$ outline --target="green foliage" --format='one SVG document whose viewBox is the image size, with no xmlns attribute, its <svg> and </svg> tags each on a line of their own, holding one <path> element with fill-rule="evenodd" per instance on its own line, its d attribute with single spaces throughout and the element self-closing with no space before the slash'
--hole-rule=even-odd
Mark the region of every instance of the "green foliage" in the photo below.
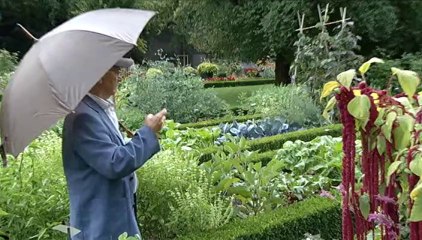
<svg viewBox="0 0 422 240">
<path fill-rule="evenodd" d="M 320 234 L 323 239 L 341 239 L 341 211 L 338 203 L 331 200 L 320 198 L 313 198 L 292 205 L 288 207 L 278 209 L 272 212 L 241 220 L 235 221 L 227 225 L 216 231 L 210 231 L 194 233 L 178 238 L 181 240 L 209 240 L 213 239 L 226 240 L 233 240 L 237 239 L 250 240 L 278 239 L 283 240 L 302 239 L 305 233 Z"/>
<path fill-rule="evenodd" d="M 197 128 L 179 129 L 177 124 L 172 121 L 167 121 L 165 126 L 163 129 L 161 137 L 162 137 L 161 142 L 160 142 L 163 149 L 171 149 L 173 150 L 181 148 L 185 150 L 198 149 L 206 148 L 214 145 L 214 143 L 220 135 L 221 133 L 220 129 L 216 127 L 212 128 Z"/>
<path fill-rule="evenodd" d="M 256 158 L 257 152 L 252 152 L 246 151 L 246 139 L 234 140 L 225 144 L 228 153 L 221 151 L 213 155 L 213 160 L 202 164 L 200 167 L 206 171 L 210 179 L 215 187 L 215 191 L 221 191 L 230 196 L 234 197 L 236 212 L 237 215 L 243 218 L 252 215 L 256 215 L 263 212 L 272 210 L 284 204 L 278 178 L 281 168 L 281 163 L 277 161 L 272 161 L 265 166 L 260 162 L 253 163 Z"/>
<path fill-rule="evenodd" d="M 302 126 L 318 126 L 322 124 L 322 119 L 320 115 L 321 110 L 319 107 L 307 92 L 303 86 L 288 85 L 290 86 L 267 88 L 258 90 L 249 97 L 245 99 L 241 99 L 243 107 L 246 109 L 250 109 L 253 113 L 260 113 L 269 116 L 279 116 L 285 119 L 290 123 L 296 123 Z"/>
<path fill-rule="evenodd" d="M 260 119 L 264 117 L 262 114 L 256 114 L 254 115 L 234 116 L 226 116 L 226 117 L 209 120 L 199 122 L 195 123 L 191 123 L 181 124 L 177 126 L 177 129 L 184 130 L 182 129 L 193 128 L 201 128 L 206 127 L 217 126 L 223 123 L 231 122 L 235 121 L 240 122 L 244 122 L 248 120 L 256 120 Z"/>
<path fill-rule="evenodd" d="M 201 77 L 206 78 L 212 77 L 217 74 L 217 73 L 219 69 L 217 65 L 209 62 L 204 62 L 200 64 L 199 64 L 197 68 L 198 72 Z"/>
<path fill-rule="evenodd" d="M 299 140 L 285 142 L 280 150 L 278 150 L 275 158 L 283 163 L 283 169 L 289 170 L 283 176 L 283 182 L 291 198 L 300 200 L 313 193 L 317 193 L 323 190 L 328 190 L 333 186 L 338 186 L 341 182 L 342 158 L 343 158 L 342 149 L 342 137 L 321 136 L 316 138 L 311 141 L 306 142 Z"/>
<path fill-rule="evenodd" d="M 142 238 L 139 236 L 134 237 L 132 236 L 128 236 L 128 235 L 126 232 L 122 234 L 118 237 L 118 240 L 139 240 Z"/>
<path fill-rule="evenodd" d="M 6 50 L 2 49 L 0 49 L 0 75 L 2 75 L 14 71 L 15 67 L 17 63 L 17 54 L 15 53 L 11 53 Z"/>
<path fill-rule="evenodd" d="M 138 129 L 143 120 L 143 116 L 160 111 L 165 106 L 168 111 L 168 118 L 180 123 L 191 122 L 196 122 L 200 120 L 217 117 L 227 112 L 228 108 L 226 104 L 216 96 L 214 92 L 203 88 L 202 80 L 198 77 L 185 75 L 182 69 L 175 68 L 171 71 L 162 71 L 164 75 L 157 75 L 153 77 L 144 79 L 142 69 L 138 67 L 133 72 L 120 86 L 120 91 L 118 100 L 120 115 L 128 127 L 132 129 Z"/>
<path fill-rule="evenodd" d="M 218 193 L 214 192 L 214 189 L 209 180 L 206 176 L 204 171 L 202 171 L 196 184 L 190 186 L 186 189 L 177 188 L 173 190 L 170 190 L 171 196 L 175 199 L 174 204 L 170 205 L 170 220 L 168 227 L 176 232 L 177 235 L 181 235 L 200 230 L 206 230 L 215 229 L 224 225 L 229 222 L 233 214 L 233 208 L 231 199 L 226 199 Z"/>
<path fill-rule="evenodd" d="M 161 75 L 162 77 L 163 73 L 160 69 L 154 68 L 149 68 L 146 73 L 145 76 L 147 79 L 160 77 Z"/>
<path fill-rule="evenodd" d="M 10 235 L 11 239 L 62 239 L 64 234 L 50 229 L 68 219 L 69 207 L 67 190 L 61 160 L 61 138 L 55 133 L 50 131 L 43 134 L 43 136 L 31 143 L 20 158 L 10 161 L 8 168 L 0 168 L 0 207 L 9 215 L 0 216 L 0 231 Z"/>
<path fill-rule="evenodd" d="M 231 215 L 230 205 L 225 201 L 218 197 L 218 193 L 209 192 L 211 186 L 206 184 L 204 180 L 204 173 L 198 168 L 197 163 L 189 152 L 178 154 L 172 151 L 165 151 L 158 154 L 137 172 L 139 180 L 139 193 L 138 197 L 140 222 L 142 223 L 143 235 L 148 239 L 165 239 L 174 237 L 174 235 L 196 230 L 208 229 L 224 224 Z"/>
<path fill-rule="evenodd" d="M 384 60 L 384 64 L 377 64 L 371 67 L 367 73 L 367 80 L 368 84 L 369 84 L 375 88 L 382 89 L 386 89 L 391 88 L 392 92 L 396 94 L 400 92 L 400 87 L 399 82 L 394 80 L 392 76 L 390 71 L 392 67 L 398 67 L 404 69 L 411 69 L 416 72 L 421 76 L 422 74 L 422 53 L 416 53 L 414 54 L 403 54 L 402 58 L 396 59 L 390 59 Z"/>
<path fill-rule="evenodd" d="M 313 99 L 318 100 L 323 84 L 329 81 L 335 79 L 338 73 L 348 70 L 363 60 L 362 57 L 353 52 L 359 50 L 358 41 L 360 38 L 356 36 L 351 32 L 350 25 L 346 25 L 343 27 L 338 27 L 332 32 L 328 31 L 325 26 L 321 27 L 321 31 L 317 36 L 310 37 L 300 33 L 298 41 L 294 44 L 298 48 L 295 55 L 295 60 L 291 69 L 297 71 L 295 78 L 295 83 L 303 83 L 308 87 L 311 92 Z"/>
<path fill-rule="evenodd" d="M 190 75 L 194 75 L 194 76 L 198 75 L 198 71 L 194 68 L 190 66 L 186 67 L 183 69 L 183 70 L 185 74 Z"/>
<path fill-rule="evenodd" d="M 257 139 L 247 141 L 248 146 L 248 150 L 264 152 L 280 149 L 283 144 L 288 141 L 294 141 L 299 140 L 306 141 L 310 141 L 319 136 L 326 135 L 336 137 L 341 136 L 342 132 L 342 126 L 339 124 L 329 126 L 310 129 L 293 132 Z M 212 154 L 216 152 L 218 148 L 216 147 L 211 147 L 202 150 L 201 153 L 200 162 L 204 162 L 212 159 Z"/>
</svg>

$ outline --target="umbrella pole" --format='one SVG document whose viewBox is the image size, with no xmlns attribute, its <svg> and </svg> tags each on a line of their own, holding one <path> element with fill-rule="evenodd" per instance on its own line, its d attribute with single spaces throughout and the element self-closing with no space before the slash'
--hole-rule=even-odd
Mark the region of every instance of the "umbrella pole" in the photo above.
<svg viewBox="0 0 422 240">
<path fill-rule="evenodd" d="M 7 163 L 8 163 L 6 154 L 4 146 L 4 144 L 0 145 L 0 154 L 2 159 L 3 165 L 3 167 L 7 167 Z"/>
</svg>

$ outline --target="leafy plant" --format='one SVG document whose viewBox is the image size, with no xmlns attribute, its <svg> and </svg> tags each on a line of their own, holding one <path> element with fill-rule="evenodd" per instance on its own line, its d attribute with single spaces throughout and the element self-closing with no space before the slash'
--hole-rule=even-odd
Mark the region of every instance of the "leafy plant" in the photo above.
<svg viewBox="0 0 422 240">
<path fill-rule="evenodd" d="M 190 66 L 189 66 L 187 67 L 186 67 L 183 69 L 184 73 L 188 75 L 192 75 L 196 76 L 198 73 L 198 71 L 194 68 Z"/>
<path fill-rule="evenodd" d="M 198 77 L 190 75 L 185 75 L 183 69 L 174 67 L 172 71 L 163 71 L 163 75 L 159 75 L 149 78 L 143 79 L 144 71 L 141 67 L 136 67 L 131 74 L 121 85 L 118 100 L 120 115 L 125 123 L 132 129 L 137 129 L 141 124 L 145 115 L 160 111 L 164 106 L 168 111 L 168 118 L 181 123 L 198 121 L 219 116 L 227 112 L 228 107 L 222 100 L 218 98 L 212 90 L 208 89 L 204 89 L 202 80 Z"/>
<path fill-rule="evenodd" d="M 319 92 L 325 82 L 329 81 L 335 77 L 337 73 L 344 71 L 355 65 L 364 59 L 353 52 L 359 49 L 358 41 L 360 37 L 354 35 L 351 31 L 352 23 L 345 24 L 347 25 L 336 27 L 331 33 L 324 25 L 319 24 L 320 33 L 313 37 L 306 36 L 304 33 L 299 33 L 299 38 L 295 43 L 297 50 L 295 56 L 295 60 L 290 71 L 294 74 L 296 73 L 295 82 L 305 84 L 310 91 L 311 95 L 315 100 L 319 98 Z"/>
<path fill-rule="evenodd" d="M 118 237 L 118 240 L 141 240 L 141 237 L 139 236 L 128 236 L 128 235 L 126 232 L 122 234 Z"/>
<path fill-rule="evenodd" d="M 146 73 L 145 75 L 147 79 L 152 78 L 156 78 L 163 75 L 163 73 L 160 69 L 156 68 L 149 68 Z"/>
<path fill-rule="evenodd" d="M 274 159 L 282 162 L 284 171 L 281 175 L 284 191 L 290 201 L 301 200 L 306 197 L 324 190 L 329 191 L 332 186 L 337 186 L 341 183 L 342 157 L 342 138 L 334 138 L 330 136 L 320 136 L 308 142 L 298 140 L 294 142 L 290 141 L 284 143 L 282 148 L 277 153 Z M 361 174 L 357 176 L 361 177 Z"/>
<path fill-rule="evenodd" d="M 260 162 L 256 163 L 252 162 L 256 157 L 257 152 L 251 152 L 246 150 L 246 140 L 243 138 L 237 140 L 233 138 L 231 142 L 224 143 L 224 148 L 228 153 L 221 151 L 215 154 L 212 161 L 204 162 L 200 167 L 208 173 L 210 179 L 215 187 L 215 192 L 222 192 L 227 195 L 234 197 L 236 215 L 240 217 L 246 217 L 250 215 L 256 215 L 261 212 L 271 210 L 279 206 L 284 204 L 284 200 L 277 188 L 277 177 L 282 165 L 278 162 L 270 162 L 267 166 L 263 166 Z"/>
<path fill-rule="evenodd" d="M 217 191 L 210 191 L 210 186 L 204 177 L 204 171 L 198 168 L 197 157 L 197 153 L 190 151 L 180 152 L 168 150 L 159 153 L 138 171 L 139 183 L 139 190 L 142 194 L 138 197 L 139 209 L 139 214 L 142 225 L 143 233 L 147 238 L 158 239 L 167 239 L 172 238 L 176 235 L 190 231 L 212 228 L 225 224 L 231 216 L 231 207 L 230 200 L 225 198 L 220 198 Z"/>
<path fill-rule="evenodd" d="M 394 80 L 399 82 L 403 92 L 393 96 L 386 90 L 377 90 L 370 87 L 363 81 L 357 86 L 350 85 L 357 72 L 353 69 L 339 74 L 338 81 L 329 82 L 325 85 L 322 97 L 330 96 L 331 91 L 336 92 L 326 109 L 328 111 L 337 104 L 340 110 L 343 127 L 344 156 L 343 161 L 342 188 L 343 204 L 343 239 L 354 239 L 353 218 L 356 225 L 356 234 L 358 238 L 363 238 L 369 233 L 379 229 L 383 239 L 397 239 L 400 235 L 400 225 L 405 225 L 410 231 L 410 239 L 418 239 L 422 237 L 421 233 L 418 229 L 422 228 L 422 182 L 420 178 L 422 171 L 421 158 L 422 160 L 420 133 L 422 121 L 422 101 L 420 93 L 416 94 L 420 79 L 416 72 L 392 67 L 391 69 Z M 362 156 L 358 158 L 364 177 L 356 184 L 356 176 L 354 169 L 356 162 L 356 149 L 355 140 L 358 136 L 362 140 Z M 359 72 L 363 79 L 366 79 L 365 74 L 373 63 L 383 63 L 382 59 L 372 58 L 360 66 Z"/>
<path fill-rule="evenodd" d="M 59 136 L 52 131 L 48 131 L 30 145 L 18 159 L 14 159 L 7 168 L 0 168 L 0 205 L 2 209 L 8 215 L 0 214 L 0 231 L 6 234 L 12 239 L 60 239 L 63 234 L 53 230 L 50 228 L 68 220 L 69 205 L 66 184 L 62 167 L 61 158 L 61 140 Z"/>
<path fill-rule="evenodd" d="M 176 129 L 180 124 L 174 123 L 176 122 L 169 120 L 171 121 L 167 121 L 162 132 L 162 136 L 161 145 L 164 148 L 162 149 L 175 150 L 179 148 L 186 149 L 201 149 L 212 146 L 217 139 L 221 135 L 221 130 L 215 127 L 211 128 L 189 128 L 184 130 Z"/>
<path fill-rule="evenodd" d="M 11 53 L 6 50 L 2 49 L 0 49 L 0 75 L 2 75 L 14 71 L 16 65 L 18 60 L 17 59 L 17 54 L 15 53 Z"/>
<path fill-rule="evenodd" d="M 204 62 L 200 64 L 199 64 L 197 68 L 198 72 L 202 78 L 207 78 L 212 77 L 217 74 L 217 73 L 219 69 L 217 65 L 209 62 Z"/>
<path fill-rule="evenodd" d="M 320 115 L 320 108 L 311 97 L 308 93 L 305 87 L 301 86 L 289 85 L 289 86 L 266 88 L 256 91 L 249 97 L 245 97 L 241 98 L 241 102 L 244 109 L 249 109 L 253 113 L 260 113 L 269 116 L 278 116 L 286 119 L 287 123 L 296 123 L 302 126 L 318 126 L 322 124 L 323 120 Z"/>
<path fill-rule="evenodd" d="M 206 230 L 215 229 L 229 222 L 231 219 L 233 212 L 232 202 L 230 198 L 225 198 L 217 192 L 212 191 L 214 190 L 204 171 L 201 171 L 196 184 L 190 186 L 186 189 L 177 188 L 173 190 L 170 190 L 171 196 L 175 199 L 174 203 L 170 205 L 170 220 L 168 227 L 173 230 L 179 235 Z"/>
<path fill-rule="evenodd" d="M 249 120 L 244 123 L 238 123 L 235 121 L 231 123 L 220 124 L 221 133 L 224 134 L 217 141 L 221 143 L 226 140 L 225 134 L 229 134 L 233 136 L 240 137 L 244 137 L 248 139 L 253 139 L 280 134 L 301 129 L 299 125 L 295 124 L 288 124 L 283 118 L 278 117 L 274 118 L 269 118 L 262 120 L 257 121 Z"/>
</svg>

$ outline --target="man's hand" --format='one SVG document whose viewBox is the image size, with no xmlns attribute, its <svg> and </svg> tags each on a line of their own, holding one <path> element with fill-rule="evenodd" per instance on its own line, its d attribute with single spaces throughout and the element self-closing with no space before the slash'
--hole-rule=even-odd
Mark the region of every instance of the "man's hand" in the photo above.
<svg viewBox="0 0 422 240">
<path fill-rule="evenodd" d="M 167 110 L 165 108 L 158 113 L 154 115 L 150 114 L 145 118 L 145 125 L 149 127 L 157 134 L 160 132 L 163 126 L 166 119 Z"/>
</svg>

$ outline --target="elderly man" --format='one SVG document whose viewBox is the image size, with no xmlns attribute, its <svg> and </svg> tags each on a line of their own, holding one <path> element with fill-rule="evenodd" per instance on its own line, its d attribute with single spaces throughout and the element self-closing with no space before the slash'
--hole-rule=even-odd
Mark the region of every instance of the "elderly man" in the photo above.
<svg viewBox="0 0 422 240">
<path fill-rule="evenodd" d="M 129 142 L 126 144 L 118 127 L 118 121 L 114 109 L 114 105 L 110 99 L 116 92 L 120 80 L 119 75 L 121 69 L 130 67 L 134 62 L 129 59 L 121 59 L 111 68 L 91 90 L 89 94 L 83 99 L 74 112 L 66 117 L 63 132 L 63 162 L 70 198 L 70 225 L 82 231 L 72 238 L 76 240 L 102 240 L 117 239 L 119 235 L 125 232 L 132 236 L 140 233 L 137 223 L 134 192 L 136 191 L 137 179 L 134 171 L 139 168 L 156 153 L 160 150 L 157 134 L 162 128 L 166 113 L 165 109 L 155 115 L 148 115 L 145 120 L 144 126 L 140 128 Z"/>
</svg>

